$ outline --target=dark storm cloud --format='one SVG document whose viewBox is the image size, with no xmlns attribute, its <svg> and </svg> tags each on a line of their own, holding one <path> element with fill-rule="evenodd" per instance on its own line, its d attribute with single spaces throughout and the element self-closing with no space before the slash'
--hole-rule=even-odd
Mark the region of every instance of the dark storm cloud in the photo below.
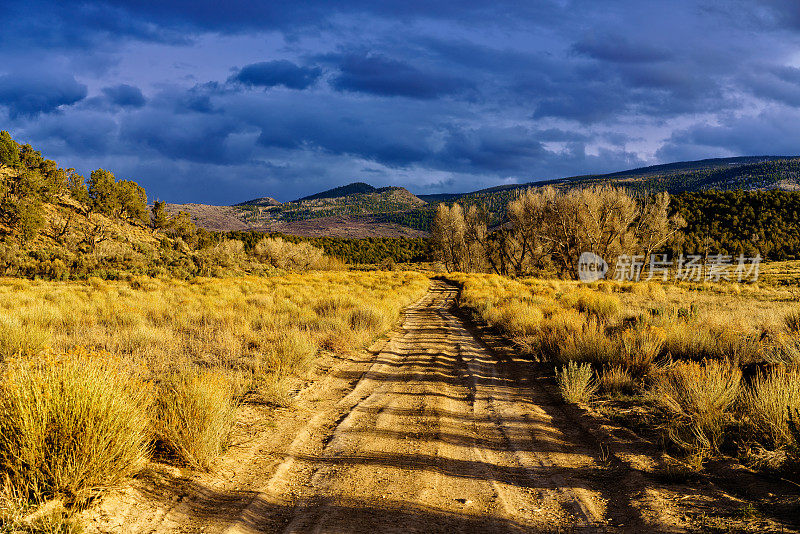
<svg viewBox="0 0 800 534">
<path fill-rule="evenodd" d="M 146 100 L 139 88 L 126 84 L 121 84 L 116 86 L 103 88 L 102 91 L 108 100 L 114 105 L 121 107 L 141 108 L 145 105 Z"/>
<path fill-rule="evenodd" d="M 558 15 L 570 8 L 557 0 L 542 0 L 535 2 L 518 2 L 510 0 L 487 2 L 480 0 L 445 0 L 434 2 L 418 0 L 386 0 L 378 2 L 371 0 L 343 0 L 333 4 L 325 0 L 307 0 L 301 3 L 283 2 L 267 2 L 259 0 L 241 0 L 221 6 L 217 0 L 172 0 L 156 3 L 146 0 L 109 0 L 101 4 L 107 9 L 119 9 L 132 17 L 154 22 L 160 26 L 227 32 L 262 30 L 290 30 L 302 26 L 328 27 L 332 14 L 340 14 L 379 17 L 394 20 L 413 20 L 421 18 L 479 22 L 484 25 L 502 25 L 547 24 L 558 20 Z"/>
<path fill-rule="evenodd" d="M 242 126 L 237 120 L 224 116 L 193 113 L 174 115 L 162 110 L 148 110 L 126 117 L 121 124 L 121 139 L 130 145 L 154 152 L 171 159 L 184 160 L 201 163 L 224 164 L 234 163 L 240 158 L 247 158 L 247 148 L 243 151 L 231 143 L 231 135 L 242 130 Z"/>
<path fill-rule="evenodd" d="M 797 127 L 800 116 L 800 110 L 785 110 L 772 106 L 755 115 L 726 118 L 716 125 L 699 123 L 685 129 L 674 132 L 667 143 L 659 150 L 660 155 L 666 158 L 695 153 L 700 146 L 715 153 L 758 155 L 800 155 L 800 131 Z"/>
<path fill-rule="evenodd" d="M 0 76 L 0 106 L 6 107 L 12 119 L 24 116 L 32 117 L 42 113 L 50 113 L 63 106 L 74 104 L 85 98 L 87 94 L 87 86 L 77 82 L 72 75 L 60 75 L 45 73 L 17 73 Z"/>
<path fill-rule="evenodd" d="M 469 81 L 445 74 L 422 70 L 410 64 L 380 55 L 353 55 L 331 58 L 337 61 L 341 73 L 332 80 L 332 86 L 337 90 L 367 93 L 383 96 L 401 96 L 422 99 L 431 99 L 462 92 L 473 87 Z"/>
<path fill-rule="evenodd" d="M 743 77 L 744 86 L 756 96 L 765 99 L 781 103 L 794 107 L 800 107 L 800 69 L 794 67 L 778 66 L 746 73 Z"/>
<path fill-rule="evenodd" d="M 800 142 L 795 125 L 800 118 L 800 9 L 796 1 L 628 0 L 548 0 L 533 2 L 461 0 L 430 1 L 310 0 L 301 4 L 244 0 L 221 5 L 213 0 L 104 0 L 70 1 L 36 0 L 4 4 L 4 25 L 0 37 L 0 115 L 14 135 L 60 157 L 61 164 L 109 167 L 137 177 L 155 195 L 170 200 L 233 201 L 265 194 L 288 198 L 357 179 L 362 172 L 378 185 L 399 184 L 431 192 L 613 170 L 672 160 L 726 155 L 797 152 Z"/>
<path fill-rule="evenodd" d="M 306 89 L 320 77 L 322 72 L 319 67 L 301 67 L 287 60 L 276 60 L 274 61 L 256 63 L 245 66 L 237 73 L 229 78 L 229 82 L 238 82 L 244 85 L 268 88 L 281 85 L 293 89 Z"/>
<path fill-rule="evenodd" d="M 575 53 L 604 61 L 615 63 L 649 63 L 663 61 L 671 57 L 668 51 L 644 42 L 631 42 L 626 36 L 607 34 L 599 36 L 595 35 L 581 40 L 573 45 L 572 49 Z"/>
<path fill-rule="evenodd" d="M 177 44 L 190 42 L 186 36 L 172 28 L 152 23 L 145 17 L 133 16 L 122 6 L 115 6 L 102 2 L 60 2 L 45 0 L 31 0 L 24 2 L 3 2 L 4 19 L 14 23 L 5 25 L 0 35 L 0 47 L 17 50 L 33 48 L 46 49 L 75 49 L 92 50 L 96 48 L 112 48 L 118 45 L 120 39 L 131 39 L 152 42 Z"/>
</svg>

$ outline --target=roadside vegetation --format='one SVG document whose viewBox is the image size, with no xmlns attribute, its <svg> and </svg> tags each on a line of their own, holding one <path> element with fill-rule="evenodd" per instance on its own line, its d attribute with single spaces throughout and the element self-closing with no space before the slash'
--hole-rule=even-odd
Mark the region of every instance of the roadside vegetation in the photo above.
<svg viewBox="0 0 800 534">
<path fill-rule="evenodd" d="M 24 507 L 56 499 L 68 508 L 77 507 L 136 471 L 151 459 L 206 470 L 227 446 L 238 408 L 245 403 L 272 406 L 289 404 L 293 387 L 308 374 L 321 350 L 340 354 L 363 346 L 395 324 L 401 308 L 424 293 L 429 280 L 421 274 L 409 272 L 351 272 L 337 271 L 298 273 L 282 271 L 266 277 L 196 278 L 191 281 L 138 277 L 123 281 L 52 282 L 0 279 L 0 510 L 0 525 L 21 525 Z"/>
<path fill-rule="evenodd" d="M 777 262 L 762 266 L 761 278 L 727 279 L 703 275 L 693 279 L 679 276 L 673 263 L 666 261 L 661 273 L 643 273 L 652 259 L 671 256 L 687 248 L 703 257 L 721 253 L 707 246 L 731 247 L 724 253 L 760 254 L 753 241 L 739 243 L 726 225 L 716 228 L 722 240 L 696 241 L 697 225 L 686 231 L 687 203 L 679 203 L 676 211 L 669 194 L 641 195 L 606 186 L 594 186 L 584 189 L 562 190 L 551 187 L 527 190 L 507 205 L 507 225 L 490 231 L 486 214 L 474 206 L 440 204 L 433 222 L 432 245 L 448 277 L 462 285 L 461 305 L 512 340 L 522 354 L 552 366 L 562 398 L 569 403 L 594 404 L 611 417 L 646 433 L 699 469 L 707 459 L 723 455 L 736 456 L 749 465 L 796 478 L 800 475 L 800 319 L 798 262 Z M 773 205 L 794 204 L 790 194 L 772 192 L 748 197 L 762 208 L 743 218 L 760 231 L 775 220 L 755 217 Z M 609 268 L 605 278 L 581 281 L 578 258 L 590 251 Z M 706 205 L 706 216 L 744 194 L 705 192 L 692 197 Z M 640 257 L 643 267 L 642 273 L 621 273 L 618 257 Z M 776 252 L 763 243 L 766 254 Z"/>
<path fill-rule="evenodd" d="M 460 304 L 511 339 L 522 354 L 551 365 L 565 401 L 592 405 L 615 420 L 662 441 L 670 451 L 698 469 L 708 459 L 723 454 L 735 456 L 748 465 L 793 478 L 800 476 L 800 340 L 797 327 L 798 307 L 796 286 L 695 283 L 619 282 L 602 281 L 589 284 L 554 279 L 522 278 L 514 280 L 499 275 L 452 273 L 447 276 L 463 286 Z"/>
</svg>

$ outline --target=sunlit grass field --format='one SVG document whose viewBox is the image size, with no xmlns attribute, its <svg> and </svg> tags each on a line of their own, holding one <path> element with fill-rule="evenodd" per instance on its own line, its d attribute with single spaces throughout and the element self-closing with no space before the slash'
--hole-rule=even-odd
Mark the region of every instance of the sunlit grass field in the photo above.
<svg viewBox="0 0 800 534">
<path fill-rule="evenodd" d="M 523 355 L 553 364 L 565 401 L 593 404 L 615 417 L 623 404 L 634 415 L 636 424 L 658 430 L 669 447 L 699 466 L 707 458 L 723 452 L 734 454 L 747 450 L 746 461 L 788 471 L 796 470 L 800 431 L 800 262 L 779 262 L 762 265 L 762 276 L 756 284 L 717 283 L 601 282 L 588 283 L 530 278 L 515 280 L 488 274 L 453 274 L 449 276 L 462 285 L 461 304 L 509 337 Z"/>
<path fill-rule="evenodd" d="M 252 401 L 277 405 L 287 403 L 290 383 L 307 373 L 320 351 L 340 353 L 360 348 L 395 325 L 402 307 L 422 296 L 430 283 L 426 276 L 413 272 L 363 272 L 332 271 L 264 277 L 198 278 L 190 282 L 136 277 L 125 281 L 50 282 L 0 279 L 0 463 L 9 476 L 1 481 L 0 513 L 11 514 L 11 502 L 33 503 L 56 497 L 77 503 L 138 470 L 156 451 L 167 451 L 172 460 L 202 470 L 225 449 L 239 404 Z"/>
</svg>

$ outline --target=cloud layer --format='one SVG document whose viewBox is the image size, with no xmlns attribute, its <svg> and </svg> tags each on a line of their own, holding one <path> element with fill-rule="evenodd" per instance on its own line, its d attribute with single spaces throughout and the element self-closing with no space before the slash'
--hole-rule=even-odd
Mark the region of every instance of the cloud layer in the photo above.
<svg viewBox="0 0 800 534">
<path fill-rule="evenodd" d="M 462 191 L 501 184 L 621 169 L 676 160 L 735 155 L 800 153 L 796 124 L 800 116 L 800 13 L 790 1 L 737 0 L 724 5 L 710 0 L 612 0 L 600 3 L 590 0 L 415 2 L 350 0 L 334 3 L 311 0 L 301 9 L 290 3 L 239 1 L 222 7 L 209 0 L 67 2 L 39 1 L 10 5 L 0 44 L 0 126 L 19 139 L 37 145 L 47 156 L 85 172 L 100 166 L 143 183 L 152 196 L 172 201 L 230 203 L 265 195 L 288 199 L 356 180 L 380 185 L 399 184 L 418 192 Z"/>
</svg>

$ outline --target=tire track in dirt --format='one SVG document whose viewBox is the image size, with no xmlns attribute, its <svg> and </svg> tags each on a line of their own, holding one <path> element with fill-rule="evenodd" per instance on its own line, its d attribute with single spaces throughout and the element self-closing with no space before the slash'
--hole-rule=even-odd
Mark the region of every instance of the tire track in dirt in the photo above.
<svg viewBox="0 0 800 534">
<path fill-rule="evenodd" d="M 616 467 L 610 465 L 564 410 L 555 405 L 552 395 L 521 375 L 518 368 L 500 360 L 453 310 L 458 289 L 436 280 L 424 298 L 404 311 L 402 324 L 381 349 L 354 359 L 338 361 L 300 396 L 296 408 L 275 420 L 275 431 L 239 455 L 228 454 L 229 473 L 226 480 L 197 478 L 178 497 L 179 504 L 156 509 L 162 520 L 137 524 L 136 532 L 313 533 L 437 532 L 648 532 L 672 530 L 643 518 Z"/>
<path fill-rule="evenodd" d="M 285 516 L 284 533 L 325 532 L 477 532 L 550 531 L 557 527 L 583 531 L 617 531 L 604 515 L 608 496 L 585 478 L 604 470 L 587 444 L 571 442 L 572 437 L 561 432 L 535 400 L 545 397 L 511 377 L 503 375 L 494 357 L 451 311 L 458 289 L 437 280 L 426 298 L 404 313 L 403 333 L 388 343 L 348 397 L 354 398 L 318 453 L 310 456 L 301 446 L 290 448 L 284 469 L 279 468 L 256 503 L 274 502 L 291 488 L 276 483 L 276 478 L 287 480 L 286 474 L 303 462 L 308 474 L 299 496 Z M 258 532 L 270 522 L 258 519 L 257 505 L 247 508 L 227 533 Z M 622 522 L 632 531 L 645 527 L 633 513 Z"/>
</svg>

